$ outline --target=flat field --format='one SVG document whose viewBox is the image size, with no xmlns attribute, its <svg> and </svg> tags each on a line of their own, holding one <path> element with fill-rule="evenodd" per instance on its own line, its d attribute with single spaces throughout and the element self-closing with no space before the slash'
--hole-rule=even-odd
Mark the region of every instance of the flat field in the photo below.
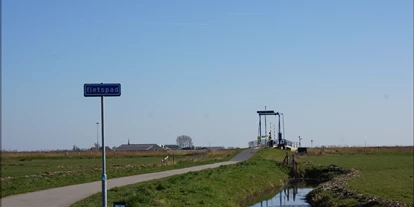
<svg viewBox="0 0 414 207">
<path fill-rule="evenodd" d="M 66 153 L 48 152 L 23 152 L 19 153 L 11 152 L 3 152 L 1 158 L 1 197 L 51 188 L 96 181 L 100 180 L 102 172 L 101 152 L 70 152 Z M 241 150 L 218 150 L 210 151 L 204 150 L 190 151 L 184 150 L 182 151 L 162 151 L 140 152 L 107 152 L 107 174 L 109 179 L 114 178 L 133 175 L 187 167 L 229 160 Z M 161 163 L 161 160 L 167 156 L 169 156 L 168 162 Z"/>
<path fill-rule="evenodd" d="M 413 205 L 414 195 L 414 181 L 413 177 L 414 171 L 414 147 L 386 147 L 376 148 L 338 148 L 316 149 L 308 149 L 309 156 L 298 156 L 299 162 L 310 161 L 315 165 L 320 165 L 327 166 L 333 164 L 345 168 L 353 168 L 359 171 L 358 176 L 346 185 L 347 187 L 361 193 L 389 200 L 398 201 L 406 204 Z"/>
</svg>

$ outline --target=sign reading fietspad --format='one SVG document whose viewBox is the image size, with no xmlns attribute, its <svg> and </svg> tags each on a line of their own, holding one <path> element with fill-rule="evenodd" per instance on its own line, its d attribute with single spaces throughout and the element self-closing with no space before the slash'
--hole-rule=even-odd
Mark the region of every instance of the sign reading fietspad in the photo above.
<svg viewBox="0 0 414 207">
<path fill-rule="evenodd" d="M 103 83 L 99 84 L 95 83 L 93 84 L 84 84 L 84 95 L 85 97 L 94 96 L 120 96 L 121 94 L 121 84 L 117 83 Z"/>
</svg>

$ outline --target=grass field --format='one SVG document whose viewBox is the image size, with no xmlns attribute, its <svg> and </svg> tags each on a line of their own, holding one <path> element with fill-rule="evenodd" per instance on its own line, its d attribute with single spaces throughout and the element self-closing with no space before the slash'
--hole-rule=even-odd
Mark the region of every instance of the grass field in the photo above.
<svg viewBox="0 0 414 207">
<path fill-rule="evenodd" d="M 319 149 L 308 150 L 311 156 L 298 157 L 300 162 L 307 161 L 311 161 L 313 164 L 326 166 L 333 164 L 345 168 L 353 168 L 359 171 L 358 176 L 346 185 L 347 187 L 356 191 L 367 195 L 374 196 L 389 200 L 398 201 L 406 204 L 413 205 L 414 195 L 414 186 L 413 174 L 414 172 L 413 147 L 406 147 L 402 148 L 344 148 L 326 149 L 322 151 Z"/>
<path fill-rule="evenodd" d="M 80 152 L 62 153 L 50 152 L 46 153 L 43 152 L 39 153 L 2 153 L 1 162 L 1 197 L 16 194 L 51 188 L 100 180 L 101 176 L 101 156 L 99 152 Z M 222 150 L 208 151 L 204 150 L 202 151 L 169 151 L 162 152 L 158 151 L 150 152 L 109 152 L 107 155 L 107 174 L 109 179 L 119 177 L 160 171 L 180 168 L 228 160 L 241 150 Z M 169 162 L 161 165 L 161 160 L 169 155 Z"/>
<path fill-rule="evenodd" d="M 222 166 L 215 169 L 209 169 L 197 172 L 192 172 L 181 175 L 172 176 L 167 178 L 135 184 L 127 186 L 112 189 L 108 191 L 108 206 L 111 206 L 113 202 L 118 201 L 127 202 L 128 207 L 145 206 L 243 206 L 248 204 L 246 198 L 253 198 L 258 197 L 258 194 L 264 191 L 281 187 L 284 181 L 288 180 L 288 175 L 289 169 L 276 165 L 275 160 L 281 162 L 285 156 L 285 152 L 279 150 L 267 148 L 257 152 L 250 160 L 232 165 Z M 101 193 L 96 194 L 72 205 L 72 207 L 85 207 L 89 206 L 94 207 L 101 205 Z"/>
</svg>

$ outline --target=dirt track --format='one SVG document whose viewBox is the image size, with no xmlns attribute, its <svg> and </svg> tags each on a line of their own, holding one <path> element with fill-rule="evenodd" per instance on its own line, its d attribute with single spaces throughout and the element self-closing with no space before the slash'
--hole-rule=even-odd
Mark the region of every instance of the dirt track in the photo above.
<svg viewBox="0 0 414 207">
<path fill-rule="evenodd" d="M 97 181 L 95 182 L 87 183 L 56 188 L 38 191 L 30 193 L 9 196 L 1 199 L 1 207 L 42 207 L 46 206 L 61 207 L 66 207 L 84 198 L 96 193 L 101 192 L 101 181 Z M 143 174 L 133 176 L 111 179 L 108 180 L 108 189 L 115 187 L 118 187 L 149 180 L 158 179 L 174 175 L 186 173 L 192 171 L 198 171 L 210 168 L 215 168 L 224 165 L 235 164 L 235 163 L 249 159 L 258 149 L 250 148 L 239 153 L 229 161 L 199 166 L 153 173 Z M 113 205 L 108 203 L 108 207 Z"/>
</svg>

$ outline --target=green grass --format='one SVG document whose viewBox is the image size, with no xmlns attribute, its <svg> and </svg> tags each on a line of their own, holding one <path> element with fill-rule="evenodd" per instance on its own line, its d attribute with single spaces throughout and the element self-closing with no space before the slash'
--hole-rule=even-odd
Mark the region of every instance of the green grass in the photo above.
<svg viewBox="0 0 414 207">
<path fill-rule="evenodd" d="M 43 158 L 39 157 L 37 158 L 21 157 L 19 158 L 14 158 L 6 159 L 2 161 L 2 177 L 10 177 L 8 176 L 16 177 L 20 176 L 38 174 L 46 172 L 50 172 L 67 171 L 71 170 L 76 171 L 88 169 L 101 168 L 102 162 L 100 157 L 59 157 Z M 154 157 L 134 157 L 108 157 L 107 162 L 108 168 L 113 167 L 115 165 L 124 165 L 128 164 L 135 165 L 147 165 L 159 164 L 162 157 L 152 156 Z M 181 160 L 184 158 L 182 156 L 178 158 Z"/>
<path fill-rule="evenodd" d="M 69 157 L 2 157 L 1 176 L 1 197 L 51 188 L 83 183 L 95 181 L 99 181 L 101 177 L 101 161 L 100 157 L 77 156 Z M 159 166 L 164 156 L 111 156 L 107 157 L 107 174 L 109 179 L 120 177 L 161 171 L 200 165 L 229 160 L 241 150 L 234 150 L 225 154 L 221 153 L 212 153 L 202 158 L 197 159 L 193 162 L 189 161 L 190 156 L 175 156 L 175 165 L 170 161 L 170 165 Z"/>
<path fill-rule="evenodd" d="M 357 177 L 347 184 L 348 188 L 355 190 L 360 193 L 381 198 L 387 200 L 398 201 L 406 204 L 413 205 L 414 195 L 414 186 L 413 173 L 414 168 L 413 159 L 413 152 L 375 152 L 371 153 L 343 153 L 320 156 L 308 156 L 300 157 L 300 161 L 312 161 L 313 164 L 319 164 L 325 166 L 332 164 L 345 168 L 353 168 L 360 171 Z"/>
<path fill-rule="evenodd" d="M 288 178 L 289 169 L 276 164 L 275 160 L 280 162 L 283 160 L 285 153 L 275 149 L 263 149 L 255 154 L 250 160 L 231 165 L 223 166 L 214 169 L 210 169 L 173 176 L 158 180 L 149 181 L 122 187 L 110 189 L 108 192 L 108 206 L 110 206 L 116 201 L 122 201 L 127 202 L 128 207 L 146 206 L 235 206 L 246 205 L 246 198 L 252 198 L 256 197 L 263 191 L 275 188 L 279 188 Z M 92 196 L 73 204 L 72 207 L 101 206 L 101 194 L 98 193 Z"/>
</svg>

